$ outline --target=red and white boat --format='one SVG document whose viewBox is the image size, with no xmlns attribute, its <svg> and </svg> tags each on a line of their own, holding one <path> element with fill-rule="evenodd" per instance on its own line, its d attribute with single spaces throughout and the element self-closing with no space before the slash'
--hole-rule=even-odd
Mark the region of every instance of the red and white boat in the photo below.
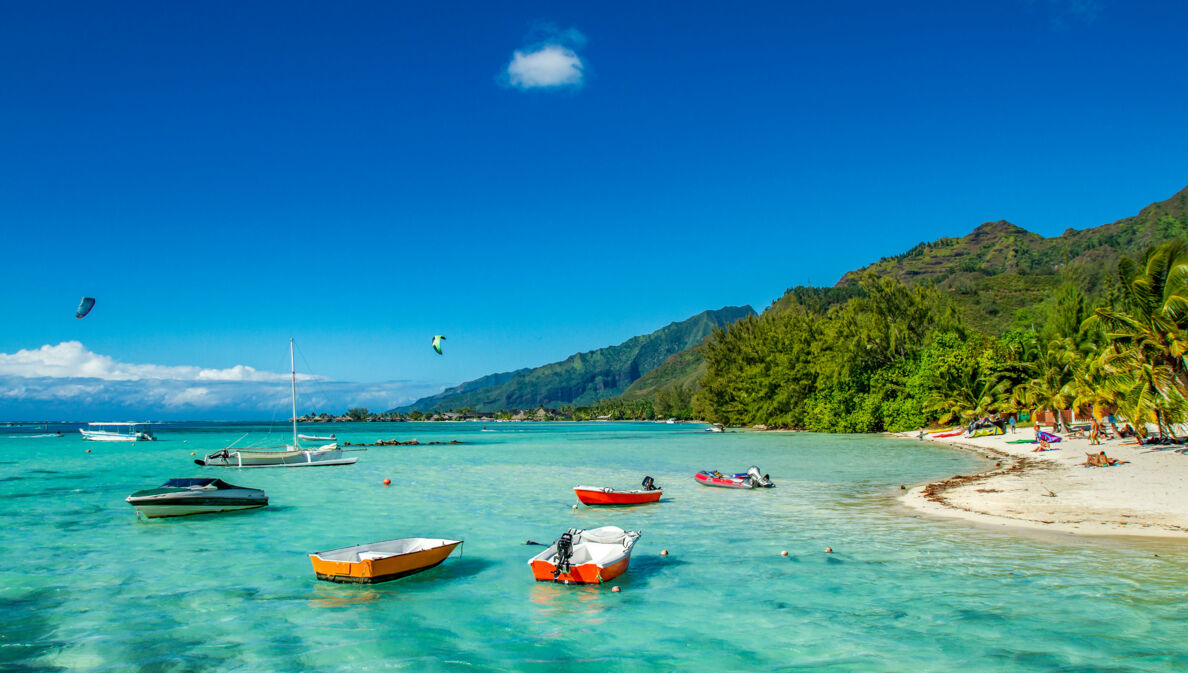
<svg viewBox="0 0 1188 673">
<path fill-rule="evenodd" d="M 545 550 L 530 560 L 529 564 L 536 580 L 572 584 L 596 584 L 612 580 L 627 570 L 632 550 L 641 533 L 637 531 L 626 531 L 613 525 L 587 530 L 571 529 Z"/>
<path fill-rule="evenodd" d="M 630 505 L 657 502 L 662 496 L 662 489 L 656 485 L 650 476 L 645 476 L 641 489 L 629 490 L 620 490 L 604 487 L 579 486 L 574 488 L 575 493 L 579 501 L 587 506 L 608 505 Z"/>
<path fill-rule="evenodd" d="M 748 489 L 757 488 L 769 488 L 775 486 L 768 476 L 761 473 L 757 466 L 751 466 L 746 473 L 724 474 L 717 471 L 702 471 L 697 473 L 694 478 L 698 483 L 707 486 Z"/>
</svg>

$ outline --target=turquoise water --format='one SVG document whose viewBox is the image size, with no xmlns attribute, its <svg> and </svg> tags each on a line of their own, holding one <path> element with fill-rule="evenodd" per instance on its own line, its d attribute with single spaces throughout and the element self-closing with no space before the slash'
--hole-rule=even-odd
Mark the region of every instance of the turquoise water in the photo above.
<svg viewBox="0 0 1188 673">
<path fill-rule="evenodd" d="M 1174 671 L 1188 666 L 1188 555 L 1180 544 L 1062 541 L 1022 537 L 910 516 L 896 506 L 897 486 L 977 469 L 979 459 L 916 442 L 868 436 L 703 433 L 696 426 L 653 424 L 488 424 L 335 424 L 340 441 L 369 442 L 377 439 L 462 440 L 464 445 L 372 448 L 354 466 L 240 471 L 197 467 L 189 454 L 222 447 L 249 427 L 163 428 L 159 442 L 116 445 L 83 442 L 78 438 L 0 436 L 0 670 L 143 671 L 367 671 L 371 670 L 660 671 L 791 670 L 852 671 Z M 316 582 L 307 553 L 408 535 L 465 539 L 464 553 L 421 575 L 371 587 Z M 644 531 L 627 573 L 609 585 L 577 588 L 533 582 L 526 561 L 539 550 L 524 540 L 550 541 L 567 528 L 609 525 Z M 123 497 L 174 477 L 205 475 L 266 490 L 273 504 L 263 511 L 139 522 Z M 634 486 L 647 473 L 666 489 L 662 503 L 633 508 L 572 510 L 574 485 Z M 701 487 L 690 478 L 697 469 L 743 470 L 753 463 L 770 473 L 778 488 L 752 492 Z"/>
</svg>

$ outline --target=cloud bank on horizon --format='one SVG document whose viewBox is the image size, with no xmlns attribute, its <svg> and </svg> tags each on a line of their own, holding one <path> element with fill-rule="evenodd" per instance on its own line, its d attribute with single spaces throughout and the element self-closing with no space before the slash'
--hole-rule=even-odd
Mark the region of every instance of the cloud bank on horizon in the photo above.
<svg viewBox="0 0 1188 673">
<path fill-rule="evenodd" d="M 76 340 L 0 354 L 0 416 L 13 420 L 89 418 L 96 414 L 114 414 L 156 418 L 199 419 L 210 418 L 243 419 L 282 415 L 288 417 L 290 373 L 270 372 L 243 365 L 223 369 L 127 363 L 91 351 Z M 322 377 L 298 374 L 298 379 L 307 383 L 298 392 L 298 413 L 316 412 L 341 413 L 350 407 L 364 406 L 380 412 L 440 390 L 436 387 L 405 381 L 363 383 L 328 380 Z"/>
<path fill-rule="evenodd" d="M 561 31 L 547 23 L 536 30 L 541 37 L 528 47 L 515 51 L 503 74 L 508 85 L 522 90 L 579 87 L 583 84 L 585 64 L 576 51 L 586 44 L 586 37 L 575 29 Z"/>
</svg>

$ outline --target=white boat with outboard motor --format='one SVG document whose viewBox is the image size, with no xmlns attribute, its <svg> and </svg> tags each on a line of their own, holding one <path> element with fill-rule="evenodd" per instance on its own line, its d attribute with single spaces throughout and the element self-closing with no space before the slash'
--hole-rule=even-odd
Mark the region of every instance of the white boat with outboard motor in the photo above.
<svg viewBox="0 0 1188 673">
<path fill-rule="evenodd" d="M 144 422 L 92 422 L 87 424 L 88 428 L 80 428 L 79 431 L 85 440 L 96 441 L 120 442 L 153 441 L 157 439 L 147 427 L 151 424 Z"/>
<path fill-rule="evenodd" d="M 171 517 L 258 508 L 268 505 L 268 498 L 263 490 L 236 486 L 215 478 L 180 478 L 169 480 L 157 488 L 135 492 L 125 499 L 144 518 Z"/>
<path fill-rule="evenodd" d="M 261 468 L 266 467 L 294 467 L 348 465 L 356 462 L 357 458 L 344 456 L 344 450 L 335 442 L 311 448 L 303 448 L 300 444 L 300 439 L 306 436 L 297 434 L 295 367 L 293 352 L 293 340 L 290 339 L 291 387 L 292 413 L 292 444 L 283 447 L 238 449 L 231 446 L 209 454 L 201 459 L 195 459 L 195 464 L 211 467 Z"/>
</svg>

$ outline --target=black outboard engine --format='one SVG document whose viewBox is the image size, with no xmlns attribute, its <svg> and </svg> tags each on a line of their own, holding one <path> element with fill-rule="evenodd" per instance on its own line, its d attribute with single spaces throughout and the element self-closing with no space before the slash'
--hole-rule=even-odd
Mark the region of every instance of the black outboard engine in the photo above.
<svg viewBox="0 0 1188 673">
<path fill-rule="evenodd" d="M 645 476 L 642 481 L 642 489 L 646 491 L 658 490 L 659 488 L 655 483 L 652 477 L 648 476 Z"/>
<path fill-rule="evenodd" d="M 573 552 L 573 529 L 571 529 L 560 536 L 556 543 L 556 548 L 557 560 L 553 574 L 555 579 L 563 572 L 568 573 L 570 570 L 570 562 Z"/>
</svg>

